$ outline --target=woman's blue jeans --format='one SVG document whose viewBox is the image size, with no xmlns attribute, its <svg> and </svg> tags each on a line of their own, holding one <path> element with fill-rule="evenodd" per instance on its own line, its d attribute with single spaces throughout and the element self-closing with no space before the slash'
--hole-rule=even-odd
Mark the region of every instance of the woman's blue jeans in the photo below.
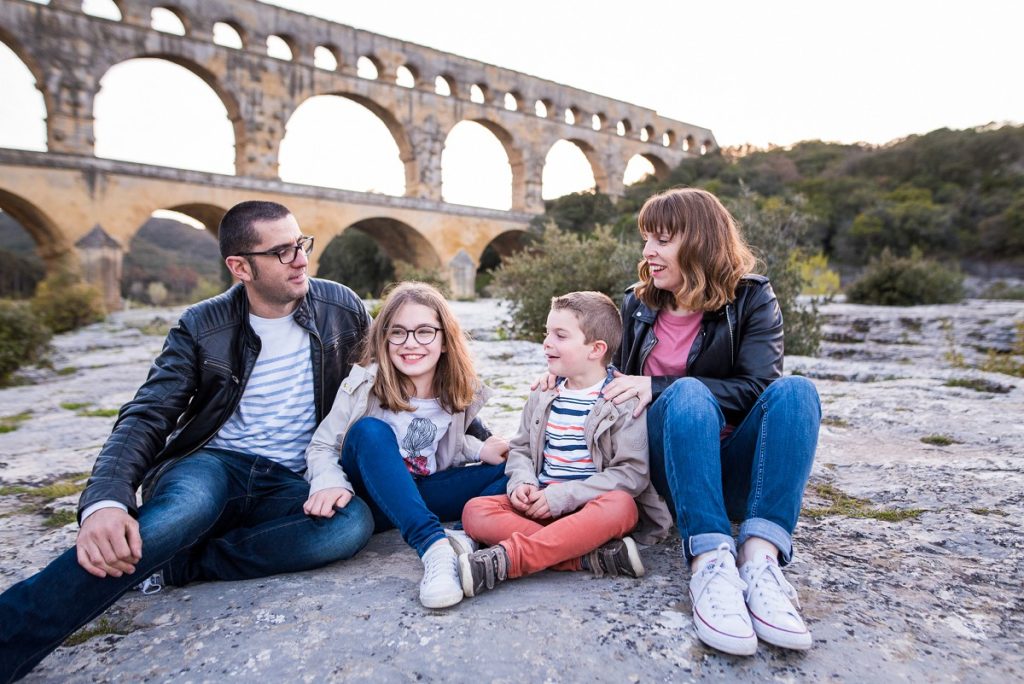
<svg viewBox="0 0 1024 684">
<path fill-rule="evenodd" d="M 307 517 L 301 509 L 309 494 L 309 483 L 286 467 L 260 457 L 213 449 L 196 452 L 175 464 L 160 478 L 153 495 L 139 510 L 138 520 L 142 542 L 142 557 L 131 576 L 96 578 L 78 565 L 75 547 L 68 550 L 41 571 L 0 594 L 0 684 L 24 675 L 77 629 L 100 614 L 128 590 L 161 568 L 168 584 L 181 584 L 200 579 L 238 580 L 312 569 L 354 555 L 367 543 L 372 531 L 372 518 L 366 503 L 355 497 L 331 518 Z"/>
<path fill-rule="evenodd" d="M 353 424 L 346 434 L 342 450 L 342 467 L 352 482 L 357 494 L 366 498 L 374 517 L 376 532 L 397 527 L 405 541 L 422 556 L 431 544 L 445 537 L 440 521 L 461 520 L 463 506 L 473 497 L 505 494 L 507 481 L 503 464 L 494 465 L 486 464 L 452 468 L 424 477 L 415 477 L 409 472 L 401 455 L 393 429 L 380 419 L 365 417 Z"/>
<path fill-rule="evenodd" d="M 730 521 L 740 522 L 738 543 L 742 545 L 751 536 L 767 540 L 780 549 L 780 562 L 784 565 L 792 559 L 792 535 L 799 516 L 803 494 L 814 459 L 821 413 L 819 397 L 811 381 L 799 376 L 787 376 L 768 385 L 744 420 L 723 440 L 719 437 L 726 420 L 712 392 L 696 378 L 683 378 L 672 383 L 648 409 L 648 421 L 652 482 L 674 509 L 687 560 L 715 549 L 724 541 L 735 551 Z"/>
</svg>

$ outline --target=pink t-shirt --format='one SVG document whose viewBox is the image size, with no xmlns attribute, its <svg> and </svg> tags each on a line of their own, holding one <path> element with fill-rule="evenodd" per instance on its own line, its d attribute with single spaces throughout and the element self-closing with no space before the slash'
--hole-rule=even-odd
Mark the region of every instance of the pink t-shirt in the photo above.
<svg viewBox="0 0 1024 684">
<path fill-rule="evenodd" d="M 644 364 L 643 374 L 649 376 L 685 376 L 687 358 L 693 343 L 700 329 L 703 312 L 699 311 L 680 316 L 661 311 L 657 316 L 653 328 L 654 335 L 658 341 L 651 351 Z"/>
</svg>

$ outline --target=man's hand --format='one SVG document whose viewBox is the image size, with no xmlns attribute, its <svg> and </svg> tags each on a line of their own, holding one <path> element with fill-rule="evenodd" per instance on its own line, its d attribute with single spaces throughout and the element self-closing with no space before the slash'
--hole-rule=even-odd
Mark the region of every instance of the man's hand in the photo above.
<svg viewBox="0 0 1024 684">
<path fill-rule="evenodd" d="M 535 390 L 539 388 L 543 391 L 546 391 L 554 389 L 557 383 L 557 376 L 549 372 L 545 372 L 534 380 L 531 384 L 530 389 Z"/>
<path fill-rule="evenodd" d="M 512 505 L 515 509 L 525 514 L 529 506 L 534 494 L 538 489 L 537 485 L 527 484 L 521 484 L 513 491 L 509 498 Z"/>
<path fill-rule="evenodd" d="M 524 514 L 528 517 L 537 520 L 541 520 L 548 519 L 552 517 L 546 496 L 544 490 L 536 489 L 531 495 L 531 499 L 530 504 Z"/>
<path fill-rule="evenodd" d="M 129 514 L 119 508 L 103 508 L 91 514 L 82 524 L 76 539 L 77 559 L 82 568 L 96 577 L 120 577 L 124 574 L 132 574 L 135 570 L 135 565 L 142 558 L 142 540 L 140 535 L 138 522 Z"/>
<path fill-rule="evenodd" d="M 509 449 L 509 443 L 507 439 L 498 436 L 492 435 L 484 443 L 479 455 L 481 463 L 490 464 L 500 464 L 505 462 Z"/>
<path fill-rule="evenodd" d="M 333 517 L 337 509 L 344 508 L 351 500 L 353 496 L 352 492 L 342 487 L 331 487 L 319 491 L 311 495 L 303 505 L 303 509 L 306 514 L 312 516 L 329 518 Z"/>
<path fill-rule="evenodd" d="M 601 392 L 604 398 L 618 405 L 635 396 L 638 400 L 638 405 L 634 411 L 633 418 L 637 418 L 652 401 L 652 385 L 650 376 L 637 376 L 625 375 L 615 370 L 613 380 L 606 385 Z"/>
</svg>

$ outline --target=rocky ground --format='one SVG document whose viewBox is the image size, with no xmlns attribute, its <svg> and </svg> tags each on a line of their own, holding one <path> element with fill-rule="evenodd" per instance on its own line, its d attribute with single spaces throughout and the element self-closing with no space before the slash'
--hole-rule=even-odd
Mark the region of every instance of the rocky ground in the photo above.
<svg viewBox="0 0 1024 684">
<path fill-rule="evenodd" d="M 827 305 L 826 341 L 818 358 L 788 357 L 786 371 L 812 377 L 822 397 L 823 417 L 818 454 L 796 539 L 796 558 L 786 573 L 797 587 L 816 645 L 804 655 L 762 646 L 755 658 L 731 658 L 702 647 L 693 634 L 678 540 L 644 550 L 648 575 L 641 580 L 597 580 L 581 574 L 542 573 L 443 611 L 427 611 L 416 600 L 421 564 L 394 533 L 379 534 L 356 559 L 323 570 L 250 582 L 200 584 L 145 597 L 133 593 L 42 663 L 26 681 L 202 681 L 245 676 L 269 680 L 440 681 L 681 681 L 711 677 L 790 681 L 1020 681 L 1024 676 L 1024 533 L 1024 378 L 981 370 L 989 352 L 1009 351 L 1024 317 L 1022 303 L 969 301 L 957 306 L 899 308 Z M 114 421 L 113 414 L 142 381 L 174 311 L 125 311 L 103 323 L 55 340 L 54 369 L 29 373 L 36 383 L 0 391 L 0 590 L 25 577 L 74 540 L 77 488 Z M 458 304 L 459 316 L 474 334 L 479 368 L 497 393 L 485 416 L 496 432 L 514 431 L 529 381 L 543 368 L 537 344 L 501 341 L 494 331 L 502 310 L 496 301 Z"/>
</svg>

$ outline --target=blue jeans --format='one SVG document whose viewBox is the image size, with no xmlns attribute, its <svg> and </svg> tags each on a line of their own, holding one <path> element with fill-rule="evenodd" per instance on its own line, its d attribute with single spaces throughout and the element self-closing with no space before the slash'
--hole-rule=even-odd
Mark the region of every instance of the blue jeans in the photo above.
<svg viewBox="0 0 1024 684">
<path fill-rule="evenodd" d="M 719 436 L 726 421 L 714 396 L 702 382 L 691 377 L 677 380 L 648 408 L 648 420 L 652 482 L 674 509 L 687 561 L 726 542 L 736 553 L 729 520 L 740 522 L 738 544 L 742 545 L 751 536 L 769 541 L 780 550 L 780 562 L 784 565 L 792 559 L 792 534 L 797 523 L 803 495 L 814 458 L 821 415 L 820 402 L 813 384 L 803 377 L 791 376 L 774 381 L 760 396 L 745 419 L 722 441 Z"/>
<path fill-rule="evenodd" d="M 267 459 L 209 448 L 180 460 L 161 477 L 150 500 L 141 506 L 138 517 L 143 548 L 135 574 L 97 579 L 78 565 L 75 547 L 68 550 L 37 574 L 9 588 L 0 597 L 0 683 L 23 676 L 74 631 L 103 612 L 125 592 L 159 569 L 165 570 L 165 582 L 178 585 L 201 579 L 240 580 L 311 569 L 354 555 L 367 543 L 372 531 L 372 517 L 365 503 L 356 498 L 329 519 L 309 517 L 301 511 L 310 489 L 303 477 Z"/>
<path fill-rule="evenodd" d="M 342 467 L 353 483 L 356 493 L 366 498 L 373 513 L 376 532 L 397 527 L 405 541 L 422 556 L 431 544 L 445 537 L 440 521 L 461 520 L 463 507 L 470 498 L 505 493 L 507 481 L 503 464 L 494 465 L 486 464 L 452 468 L 424 477 L 415 477 L 409 472 L 401 455 L 393 429 L 380 419 L 366 417 L 355 422 L 346 434 L 342 450 Z"/>
</svg>

